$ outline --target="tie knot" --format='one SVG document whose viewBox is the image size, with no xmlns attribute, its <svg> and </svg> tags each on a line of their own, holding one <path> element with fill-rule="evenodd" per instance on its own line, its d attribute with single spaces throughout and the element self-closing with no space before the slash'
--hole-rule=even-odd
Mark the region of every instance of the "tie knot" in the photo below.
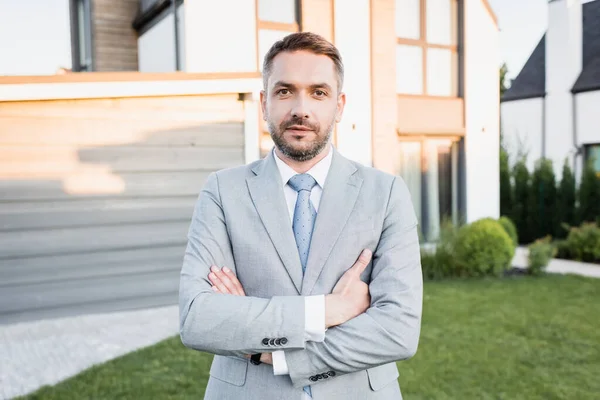
<svg viewBox="0 0 600 400">
<path fill-rule="evenodd" d="M 317 182 L 311 175 L 304 173 L 306 174 L 298 174 L 290 178 L 288 183 L 292 188 L 298 192 L 305 190 L 310 192 Z"/>
</svg>

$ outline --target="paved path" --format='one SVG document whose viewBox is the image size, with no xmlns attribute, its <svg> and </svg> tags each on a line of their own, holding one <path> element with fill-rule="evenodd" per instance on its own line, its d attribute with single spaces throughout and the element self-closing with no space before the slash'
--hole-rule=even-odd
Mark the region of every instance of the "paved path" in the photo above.
<svg viewBox="0 0 600 400">
<path fill-rule="evenodd" d="M 27 322 L 10 325 L 0 325 L 0 399 L 8 399 L 31 392 L 44 385 L 53 385 L 95 364 L 104 362 L 143 347 L 148 346 L 178 333 L 178 306 L 105 314 L 100 314 Z"/>
<path fill-rule="evenodd" d="M 560 259 L 555 259 L 551 260 L 546 269 L 547 272 L 565 274 L 573 274 L 596 278 L 600 278 L 600 265 Z M 523 268 L 527 267 L 527 262 L 528 250 L 524 247 L 518 247 L 512 265 L 515 267 L 519 267 Z"/>
</svg>

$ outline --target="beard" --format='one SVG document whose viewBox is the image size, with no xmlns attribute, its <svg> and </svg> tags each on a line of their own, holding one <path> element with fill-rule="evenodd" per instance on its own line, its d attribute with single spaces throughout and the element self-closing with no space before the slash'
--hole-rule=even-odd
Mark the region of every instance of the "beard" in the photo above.
<svg viewBox="0 0 600 400">
<path fill-rule="evenodd" d="M 325 147 L 329 142 L 333 129 L 335 118 L 334 116 L 324 131 L 321 130 L 321 126 L 317 123 L 308 122 L 300 118 L 294 118 L 284 121 L 277 127 L 272 121 L 268 121 L 268 129 L 273 142 L 283 155 L 293 160 L 301 162 L 310 160 L 317 156 Z M 312 130 L 315 134 L 316 138 L 310 142 L 294 143 L 284 137 L 285 130 L 292 126 L 302 126 Z"/>
</svg>

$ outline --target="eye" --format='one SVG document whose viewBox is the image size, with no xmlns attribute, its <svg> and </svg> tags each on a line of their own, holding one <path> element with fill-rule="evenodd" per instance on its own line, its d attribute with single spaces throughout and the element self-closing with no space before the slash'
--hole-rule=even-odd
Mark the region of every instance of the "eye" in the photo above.
<svg viewBox="0 0 600 400">
<path fill-rule="evenodd" d="M 285 88 L 281 88 L 283 89 L 279 89 L 276 93 L 279 95 L 285 95 L 289 94 L 289 89 Z"/>
<path fill-rule="evenodd" d="M 326 92 L 325 92 L 322 90 L 316 90 L 315 93 L 316 96 L 321 97 L 322 97 L 326 96 Z"/>
</svg>

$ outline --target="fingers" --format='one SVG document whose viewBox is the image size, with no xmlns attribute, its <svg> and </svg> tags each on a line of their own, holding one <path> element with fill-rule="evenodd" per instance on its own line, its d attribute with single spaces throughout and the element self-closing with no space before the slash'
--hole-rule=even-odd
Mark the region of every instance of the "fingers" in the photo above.
<svg viewBox="0 0 600 400">
<path fill-rule="evenodd" d="M 372 252 L 368 249 L 364 249 L 361 253 L 358 259 L 352 267 L 352 269 L 355 273 L 359 275 L 364 271 L 371 260 L 372 256 Z"/>
<path fill-rule="evenodd" d="M 211 269 L 212 272 L 208 275 L 209 279 L 213 285 L 213 290 L 220 293 L 236 295 L 245 296 L 245 294 L 242 286 L 238 279 L 235 276 L 232 271 L 225 267 L 222 270 L 215 266 L 212 266 Z"/>
</svg>

